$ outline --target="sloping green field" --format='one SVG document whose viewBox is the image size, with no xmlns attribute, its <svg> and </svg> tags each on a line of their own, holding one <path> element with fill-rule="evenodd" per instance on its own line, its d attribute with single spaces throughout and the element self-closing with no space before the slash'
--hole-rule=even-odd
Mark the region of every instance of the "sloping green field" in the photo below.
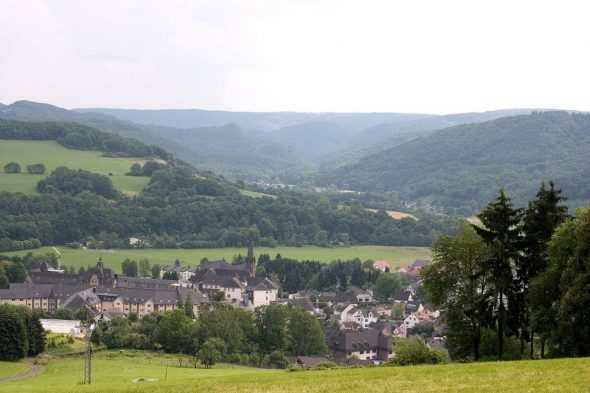
<svg viewBox="0 0 590 393">
<path fill-rule="evenodd" d="M 16 382 L 0 383 L 0 392 L 175 392 L 251 392 L 331 392 L 475 392 L 479 393 L 490 392 L 590 392 L 590 358 L 441 365 L 433 366 L 356 368 L 298 372 L 258 369 L 224 365 L 216 365 L 213 369 L 189 368 L 185 359 L 184 368 L 173 367 L 177 358 L 170 356 L 164 358 L 159 354 L 126 353 L 102 353 L 95 356 L 92 366 L 92 385 L 82 386 L 77 383 L 83 379 L 84 362 L 83 357 L 51 360 L 40 375 Z M 133 383 L 131 379 L 152 378 L 158 381 Z"/>
<path fill-rule="evenodd" d="M 29 366 L 24 363 L 20 362 L 8 362 L 2 361 L 0 364 L 0 379 L 8 377 L 25 372 L 29 369 Z"/>
<path fill-rule="evenodd" d="M 124 176 L 134 162 L 144 162 L 140 159 L 102 157 L 103 152 L 95 151 L 87 151 L 67 149 L 54 141 L 0 140 L 0 191 L 35 193 L 37 183 L 58 166 L 65 166 L 71 169 L 82 169 L 108 176 L 109 174 L 115 188 L 125 193 L 132 194 L 138 192 L 149 183 L 149 177 Z M 46 175 L 31 175 L 27 173 L 27 165 L 41 163 L 47 167 Z M 17 162 L 21 167 L 21 174 L 4 173 L 4 165 L 10 162 Z"/>
<path fill-rule="evenodd" d="M 181 249 L 120 249 L 97 251 L 91 250 L 60 248 L 61 261 L 63 265 L 76 267 L 94 265 L 100 256 L 107 266 L 118 272 L 121 270 L 121 262 L 127 258 L 138 260 L 142 258 L 148 258 L 152 264 L 167 265 L 173 264 L 177 258 L 182 261 L 183 266 L 196 267 L 203 257 L 213 260 L 225 259 L 230 262 L 234 256 L 240 255 L 245 256 L 248 250 L 244 248 Z M 273 257 L 280 253 L 282 257 L 303 260 L 317 260 L 328 263 L 334 260 L 359 258 L 363 260 L 388 260 L 394 268 L 409 265 L 416 259 L 429 259 L 431 254 L 428 247 L 362 246 L 324 248 L 312 246 L 297 247 L 255 248 L 254 252 L 257 257 L 261 254 L 266 253 Z M 43 247 L 35 250 L 26 250 L 3 253 L 9 255 L 24 255 L 29 252 L 36 254 L 52 253 L 51 247 Z"/>
</svg>

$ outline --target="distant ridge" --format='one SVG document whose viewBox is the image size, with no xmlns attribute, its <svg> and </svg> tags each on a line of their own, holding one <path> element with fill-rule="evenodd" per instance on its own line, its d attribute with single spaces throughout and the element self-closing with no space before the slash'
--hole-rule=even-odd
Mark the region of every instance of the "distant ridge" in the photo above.
<svg viewBox="0 0 590 393">
<path fill-rule="evenodd" d="M 553 111 L 501 118 L 481 123 L 468 124 L 447 128 L 402 144 L 364 156 L 356 162 L 334 169 L 329 169 L 320 174 L 317 179 L 320 184 L 331 184 L 348 189 L 367 191 L 395 191 L 405 200 L 421 199 L 439 205 L 462 210 L 466 213 L 476 210 L 493 198 L 499 187 L 503 185 L 519 205 L 533 197 L 541 181 L 553 179 L 572 203 L 587 204 L 590 194 L 590 115 L 560 111 Z"/>
</svg>

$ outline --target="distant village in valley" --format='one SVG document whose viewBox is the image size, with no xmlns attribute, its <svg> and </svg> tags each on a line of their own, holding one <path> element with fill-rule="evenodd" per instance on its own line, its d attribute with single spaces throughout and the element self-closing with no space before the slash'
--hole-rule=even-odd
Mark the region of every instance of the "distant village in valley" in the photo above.
<svg viewBox="0 0 590 393">
<path fill-rule="evenodd" d="M 27 272 L 24 283 L 10 283 L 9 289 L 0 289 L 0 303 L 44 310 L 48 317 L 40 320 L 46 330 L 79 338 L 84 336 L 86 327 L 80 320 L 61 320 L 55 316 L 64 308 L 75 314 L 81 309 L 91 312 L 91 323 L 109 322 L 117 317 L 140 319 L 150 314 L 190 307 L 196 320 L 214 304 L 222 304 L 250 312 L 264 306 L 275 305 L 301 309 L 320 321 L 328 351 L 326 356 L 299 356 L 288 358 L 296 365 L 312 367 L 328 360 L 341 364 L 365 365 L 385 362 L 393 357 L 395 347 L 392 342 L 414 336 L 421 336 L 430 348 L 439 349 L 445 348 L 444 322 L 440 312 L 425 302 L 419 272 L 431 261 L 420 259 L 409 262 L 408 265 L 391 272 L 399 277 L 403 285 L 385 299 L 376 296 L 374 285 L 361 288 L 351 285 L 344 290 L 325 291 L 301 290 L 294 293 L 287 293 L 281 290 L 281 285 L 270 277 L 256 275 L 257 265 L 253 247 L 249 245 L 246 257 L 236 263 L 229 263 L 224 260 L 202 261 L 195 270 L 175 264 L 160 267 L 159 278 L 130 277 L 116 273 L 99 258 L 96 265 L 78 274 L 69 273 L 42 262 Z M 374 261 L 371 268 L 387 274 L 392 269 L 387 260 Z"/>
</svg>

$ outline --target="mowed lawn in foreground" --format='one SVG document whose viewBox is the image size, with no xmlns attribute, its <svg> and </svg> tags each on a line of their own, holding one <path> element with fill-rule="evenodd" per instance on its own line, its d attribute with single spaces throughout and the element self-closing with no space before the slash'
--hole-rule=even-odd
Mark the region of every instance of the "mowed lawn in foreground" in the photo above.
<svg viewBox="0 0 590 393">
<path fill-rule="evenodd" d="M 83 357 L 51 360 L 40 375 L 16 382 L 0 384 L 0 392 L 99 392 L 171 392 L 175 393 L 190 392 L 247 392 L 251 393 L 266 392 L 362 392 L 366 391 L 385 392 L 550 392 L 590 392 L 590 358 L 440 365 L 436 366 L 380 367 L 297 372 L 248 368 L 224 365 L 217 365 L 211 369 L 166 367 L 156 355 L 148 364 L 145 354 L 141 359 L 118 356 L 112 359 L 99 355 L 93 361 L 92 385 L 82 386 L 77 383 L 83 379 Z M 135 378 L 157 378 L 154 382 L 131 383 Z M 167 360 L 168 365 L 175 361 L 173 357 Z"/>
<path fill-rule="evenodd" d="M 178 258 L 184 266 L 190 265 L 193 269 L 205 257 L 211 260 L 225 259 L 231 262 L 233 257 L 240 254 L 245 257 L 247 248 L 180 249 L 117 249 L 106 251 L 60 248 L 62 264 L 76 267 L 94 265 L 101 256 L 106 266 L 115 269 L 118 273 L 121 269 L 121 262 L 127 258 L 138 260 L 142 258 L 148 258 L 152 264 L 171 265 Z M 254 249 L 256 257 L 265 252 L 274 258 L 278 254 L 285 258 L 291 258 L 301 260 L 317 260 L 328 263 L 334 260 L 359 258 L 363 260 L 388 260 L 393 267 L 404 266 L 412 263 L 415 259 L 430 258 L 430 249 L 426 247 L 361 246 L 326 248 L 310 246 L 302 247 L 282 247 L 270 248 L 258 247 Z M 37 254 L 51 253 L 51 247 L 43 247 L 39 249 L 2 253 L 8 255 L 25 255 L 28 251 Z"/>
<path fill-rule="evenodd" d="M 149 177 L 125 176 L 134 162 L 144 163 L 143 159 L 102 157 L 103 152 L 95 151 L 87 151 L 68 149 L 52 141 L 0 140 L 0 191 L 31 193 L 36 193 L 37 183 L 59 166 L 65 166 L 71 169 L 82 169 L 108 176 L 109 174 L 115 188 L 127 194 L 133 194 L 138 192 L 149 183 Z M 41 163 L 45 165 L 47 170 L 46 175 L 31 175 L 27 173 L 27 165 Z M 4 173 L 4 166 L 10 162 L 17 162 L 21 167 L 21 174 Z"/>
</svg>

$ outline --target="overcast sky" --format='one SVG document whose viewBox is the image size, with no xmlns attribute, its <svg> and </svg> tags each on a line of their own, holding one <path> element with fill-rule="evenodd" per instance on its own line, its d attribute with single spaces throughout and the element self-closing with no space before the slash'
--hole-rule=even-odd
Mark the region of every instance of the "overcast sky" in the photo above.
<svg viewBox="0 0 590 393">
<path fill-rule="evenodd" d="M 474 0 L 336 1 L 248 1 L 143 1 L 56 1 L 0 0 L 0 102 L 6 104 L 23 99 L 45 102 L 64 107 L 185 108 L 256 111 L 332 111 L 449 113 L 524 107 L 590 110 L 590 7 L 583 1 L 480 1 Z"/>
</svg>

